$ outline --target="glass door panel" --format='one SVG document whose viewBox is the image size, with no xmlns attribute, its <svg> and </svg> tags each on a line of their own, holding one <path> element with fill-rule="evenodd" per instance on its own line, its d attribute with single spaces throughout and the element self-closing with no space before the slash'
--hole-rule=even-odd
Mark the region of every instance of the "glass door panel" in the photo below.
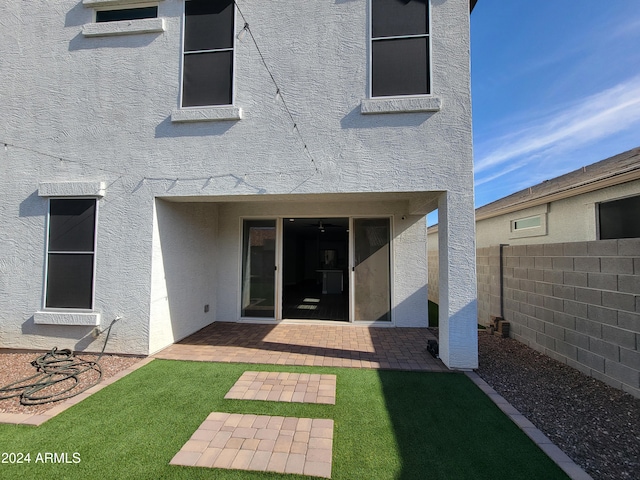
<svg viewBox="0 0 640 480">
<path fill-rule="evenodd" d="M 273 220 L 244 220 L 243 227 L 242 274 L 242 287 L 241 316 L 246 317 L 275 318 L 276 254 L 276 219 Z"/>
<path fill-rule="evenodd" d="M 391 303 L 390 288 L 390 218 L 354 218 L 353 223 L 353 262 L 354 321 L 391 321 L 390 308 Z"/>
</svg>

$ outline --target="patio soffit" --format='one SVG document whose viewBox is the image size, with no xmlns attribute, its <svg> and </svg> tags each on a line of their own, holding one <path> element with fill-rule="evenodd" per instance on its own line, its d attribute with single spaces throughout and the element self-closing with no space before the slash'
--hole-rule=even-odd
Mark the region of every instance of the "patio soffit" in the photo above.
<svg viewBox="0 0 640 480">
<path fill-rule="evenodd" d="M 389 192 L 343 193 L 303 194 L 267 194 L 261 195 L 181 196 L 162 196 L 156 197 L 165 201 L 184 203 L 258 203 L 264 202 L 275 203 L 306 203 L 315 204 L 320 203 L 373 202 L 407 202 L 408 213 L 412 215 L 426 215 L 437 208 L 438 198 L 442 192 L 436 191 L 428 192 Z"/>
</svg>

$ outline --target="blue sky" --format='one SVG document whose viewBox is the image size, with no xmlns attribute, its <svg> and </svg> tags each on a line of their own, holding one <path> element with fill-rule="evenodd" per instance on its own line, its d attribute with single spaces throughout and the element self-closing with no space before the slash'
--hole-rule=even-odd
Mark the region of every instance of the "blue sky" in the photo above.
<svg viewBox="0 0 640 480">
<path fill-rule="evenodd" d="M 472 78 L 476 208 L 512 193 L 640 145 L 640 0 L 479 0 L 471 16 Z"/>
</svg>

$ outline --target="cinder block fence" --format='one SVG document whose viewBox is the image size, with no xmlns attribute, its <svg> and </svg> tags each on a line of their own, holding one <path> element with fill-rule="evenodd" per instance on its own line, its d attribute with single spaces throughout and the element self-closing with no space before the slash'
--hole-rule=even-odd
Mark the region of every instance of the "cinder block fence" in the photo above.
<svg viewBox="0 0 640 480">
<path fill-rule="evenodd" d="M 606 383 L 640 398 L 640 238 L 585 242 L 510 246 L 480 248 L 477 252 L 478 294 L 478 323 L 486 325 L 491 321 L 491 316 L 501 317 L 511 323 L 510 336 L 531 347 Z M 429 290 L 437 281 L 437 268 L 430 254 Z M 430 293 L 430 300 L 437 301 L 434 295 Z"/>
</svg>

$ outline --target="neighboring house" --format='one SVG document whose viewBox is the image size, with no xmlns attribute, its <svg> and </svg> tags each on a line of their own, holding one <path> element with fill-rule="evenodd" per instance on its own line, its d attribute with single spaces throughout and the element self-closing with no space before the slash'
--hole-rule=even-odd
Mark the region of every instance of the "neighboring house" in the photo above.
<svg viewBox="0 0 640 480">
<path fill-rule="evenodd" d="M 528 188 L 476 209 L 476 240 L 478 248 L 501 244 L 519 245 L 528 244 L 571 242 L 640 237 L 640 151 L 639 147 Z"/>
<path fill-rule="evenodd" d="M 346 2 L 305 2 L 198 0 L 51 0 L 47 2 L 5 2 L 0 50 L 3 77 L 0 84 L 0 169 L 0 347 L 46 349 L 56 346 L 98 351 L 104 342 L 89 335 L 96 325 L 105 328 L 116 317 L 122 318 L 112 331 L 107 351 L 149 355 L 213 322 L 344 321 L 355 326 L 427 327 L 427 270 L 425 214 L 439 210 L 440 276 L 440 355 L 448 367 L 466 369 L 477 367 L 476 301 L 469 47 L 469 0 L 354 0 Z"/>
<path fill-rule="evenodd" d="M 640 237 L 640 147 L 639 147 L 522 190 L 476 209 L 476 242 L 478 248 L 503 244 L 516 245 L 557 243 Z M 429 251 L 437 250 L 438 225 L 429 228 Z"/>
<path fill-rule="evenodd" d="M 640 398 L 640 221 L 640 147 L 515 193 L 476 210 L 478 303 L 478 324 L 487 325 L 496 317 L 510 321 L 510 336 L 550 356 Z M 429 299 L 438 303 L 438 274 L 437 227 L 430 227 L 429 232 Z"/>
</svg>

